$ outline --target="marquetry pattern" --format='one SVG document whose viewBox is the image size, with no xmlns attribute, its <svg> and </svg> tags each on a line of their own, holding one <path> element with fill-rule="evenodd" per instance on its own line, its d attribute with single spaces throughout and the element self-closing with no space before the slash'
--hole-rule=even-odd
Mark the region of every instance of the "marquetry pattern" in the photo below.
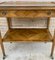
<svg viewBox="0 0 55 60">
<path fill-rule="evenodd" d="M 29 18 L 27 17 L 31 18 L 35 18 L 39 16 L 39 17 L 46 16 L 44 17 L 48 16 L 47 12 L 44 13 L 44 11 L 27 11 L 23 10 L 25 11 L 18 11 L 15 13 L 18 17 L 22 18 L 20 17 L 25 17 Z"/>
<path fill-rule="evenodd" d="M 6 57 L 5 54 L 3 43 L 4 42 L 14 42 L 18 41 L 16 42 L 20 41 L 25 42 L 25 41 L 29 42 L 33 41 L 31 42 L 50 42 L 50 40 L 53 44 L 52 45 L 51 58 L 53 58 L 53 54 L 55 45 L 55 33 L 53 38 L 52 35 L 51 35 L 49 30 L 48 29 L 49 27 L 49 23 L 50 17 L 55 17 L 55 2 L 3 2 L 1 3 L 0 4 L 0 17 L 6 17 L 7 19 L 8 21 L 9 19 L 8 23 L 9 29 L 6 33 L 4 37 L 2 39 L 0 38 L 1 43 L 1 47 L 3 55 L 3 59 Z M 10 25 L 11 21 L 10 23 L 12 17 L 13 18 L 14 17 L 23 18 L 35 18 L 40 17 L 38 18 L 42 17 L 40 18 L 47 17 L 48 18 L 48 22 L 47 24 L 48 26 L 47 25 L 48 28 L 44 29 L 14 29 L 10 28 L 11 24 Z"/>
<path fill-rule="evenodd" d="M 41 42 L 46 41 L 51 41 L 52 37 L 48 30 L 46 29 L 12 29 L 8 30 L 3 39 L 3 41 L 8 41 L 6 42 L 13 41 L 13 42 L 16 41 L 43 41 Z"/>
<path fill-rule="evenodd" d="M 2 17 L 6 16 L 4 17 L 12 17 L 25 18 L 30 18 L 43 17 L 49 17 L 53 16 L 51 17 L 55 16 L 55 11 L 44 11 L 32 10 L 18 10 L 16 11 L 0 11 L 0 16 Z"/>
</svg>

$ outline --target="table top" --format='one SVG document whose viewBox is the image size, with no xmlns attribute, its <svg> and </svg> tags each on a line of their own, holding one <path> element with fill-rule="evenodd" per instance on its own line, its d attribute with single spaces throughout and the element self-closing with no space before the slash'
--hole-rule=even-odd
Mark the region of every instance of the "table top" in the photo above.
<svg viewBox="0 0 55 60">
<path fill-rule="evenodd" d="M 26 1 L 19 1 L 13 2 L 15 1 L 11 1 L 7 2 L 0 2 L 0 10 L 55 10 L 55 2 L 41 2 L 29 1 L 30 2 Z"/>
<path fill-rule="evenodd" d="M 0 2 L 0 7 L 3 6 L 55 6 L 55 2 L 36 2 L 34 1 L 35 2 L 28 1 L 30 2 L 24 1 L 21 2 L 21 1 L 12 2 L 14 1 L 10 1 L 8 2 Z"/>
</svg>

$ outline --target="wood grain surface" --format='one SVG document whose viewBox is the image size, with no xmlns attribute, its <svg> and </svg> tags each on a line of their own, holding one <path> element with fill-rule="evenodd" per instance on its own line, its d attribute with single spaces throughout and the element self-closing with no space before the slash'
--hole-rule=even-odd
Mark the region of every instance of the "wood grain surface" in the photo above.
<svg viewBox="0 0 55 60">
<path fill-rule="evenodd" d="M 3 41 L 9 42 L 10 41 L 14 41 L 12 42 L 17 41 L 30 41 L 28 42 L 33 41 L 37 41 L 35 42 L 40 41 L 40 42 L 43 41 L 41 42 L 48 41 L 52 41 L 52 37 L 50 33 L 47 29 L 11 29 L 9 30 L 8 30 L 3 39 Z"/>
</svg>

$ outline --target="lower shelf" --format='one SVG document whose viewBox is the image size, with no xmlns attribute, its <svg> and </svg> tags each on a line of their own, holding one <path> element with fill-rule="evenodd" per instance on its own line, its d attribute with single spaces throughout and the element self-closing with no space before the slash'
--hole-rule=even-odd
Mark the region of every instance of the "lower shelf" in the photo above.
<svg viewBox="0 0 55 60">
<path fill-rule="evenodd" d="M 11 29 L 9 30 L 8 30 L 3 39 L 4 42 L 8 42 L 19 41 L 43 41 L 41 42 L 48 41 L 52 41 L 52 37 L 50 33 L 47 29 Z"/>
</svg>

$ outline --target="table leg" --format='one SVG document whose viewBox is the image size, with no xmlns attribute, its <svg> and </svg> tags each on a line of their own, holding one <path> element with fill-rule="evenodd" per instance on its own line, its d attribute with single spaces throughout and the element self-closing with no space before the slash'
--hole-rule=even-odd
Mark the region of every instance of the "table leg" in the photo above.
<svg viewBox="0 0 55 60">
<path fill-rule="evenodd" d="M 54 35 L 52 45 L 51 55 L 50 55 L 53 60 L 53 56 L 55 44 L 55 32 L 54 30 Z"/>
<path fill-rule="evenodd" d="M 53 41 L 52 46 L 51 55 L 50 55 L 53 60 L 53 58 L 54 48 L 55 44 L 54 46 L 55 43 Z"/>
<path fill-rule="evenodd" d="M 3 43 L 1 35 L 1 31 L 0 34 L 0 44 L 3 55 L 3 58 L 4 60 L 6 55 L 5 54 Z"/>
<path fill-rule="evenodd" d="M 3 43 L 2 41 L 1 43 L 1 47 L 3 55 L 3 59 L 5 59 L 6 55 L 5 54 Z"/>
</svg>

